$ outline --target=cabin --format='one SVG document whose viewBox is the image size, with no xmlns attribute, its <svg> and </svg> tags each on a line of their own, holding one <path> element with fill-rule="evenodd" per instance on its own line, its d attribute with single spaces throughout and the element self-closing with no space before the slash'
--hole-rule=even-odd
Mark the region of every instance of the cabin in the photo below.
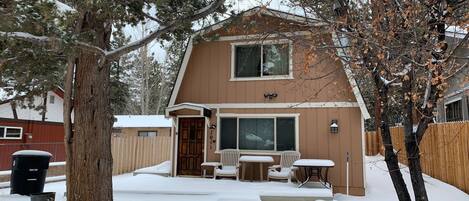
<svg viewBox="0 0 469 201">
<path fill-rule="evenodd" d="M 257 155 L 272 156 L 278 165 L 280 151 L 295 150 L 301 152 L 301 158 L 314 159 L 331 159 L 336 165 L 328 173 L 335 192 L 346 193 L 347 177 L 351 195 L 365 195 L 364 175 L 364 120 L 370 117 L 352 72 L 342 61 L 324 51 L 311 49 L 312 45 L 318 36 L 331 42 L 337 42 L 333 35 L 318 35 L 305 27 L 312 27 L 309 21 L 303 17 L 275 10 L 257 7 L 216 24 L 202 29 L 194 34 L 189 40 L 170 100 L 165 112 L 167 117 L 172 117 L 174 124 L 171 149 L 172 176 L 188 175 L 193 176 L 201 176 L 201 162 L 220 161 L 220 151 L 224 149 L 235 149 L 240 150 L 241 155 Z M 347 160 L 350 168 L 347 176 Z M 321 25 L 313 25 L 321 30 Z"/>
<path fill-rule="evenodd" d="M 116 137 L 129 137 L 133 136 L 144 137 L 167 136 L 170 136 L 171 132 L 172 124 L 172 120 L 167 118 L 163 115 L 115 115 L 115 121 L 113 125 L 112 135 Z"/>
</svg>

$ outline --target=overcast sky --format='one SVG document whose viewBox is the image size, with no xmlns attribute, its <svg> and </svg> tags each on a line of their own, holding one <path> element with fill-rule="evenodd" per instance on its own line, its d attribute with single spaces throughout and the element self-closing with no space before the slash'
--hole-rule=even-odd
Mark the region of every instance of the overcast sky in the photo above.
<svg viewBox="0 0 469 201">
<path fill-rule="evenodd" d="M 232 9 L 237 13 L 247 10 L 254 7 L 262 5 L 266 5 L 270 8 L 287 12 L 295 12 L 292 8 L 286 5 L 287 0 L 225 0 L 233 5 Z M 149 52 L 154 54 L 158 62 L 163 63 L 166 55 L 166 54 L 160 43 L 154 42 L 149 45 Z M 142 26 L 130 27 L 130 26 L 125 28 L 125 33 L 131 37 L 131 41 L 134 41 L 142 37 Z M 156 25 L 150 23 L 146 25 L 148 30 L 156 28 Z M 194 29 L 199 29 L 198 25 L 194 25 Z"/>
</svg>

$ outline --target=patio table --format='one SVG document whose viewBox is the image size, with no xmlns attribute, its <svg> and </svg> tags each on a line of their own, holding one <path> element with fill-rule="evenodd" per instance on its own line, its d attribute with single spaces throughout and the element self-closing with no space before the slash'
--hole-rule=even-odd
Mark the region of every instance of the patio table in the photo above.
<svg viewBox="0 0 469 201">
<path fill-rule="evenodd" d="M 304 169 L 305 176 L 307 177 L 306 180 L 299 185 L 298 188 L 300 188 L 304 185 L 309 182 L 312 177 L 315 176 L 318 178 L 319 182 L 327 188 L 331 188 L 332 186 L 328 181 L 328 172 L 329 168 L 335 167 L 335 163 L 331 160 L 323 159 L 302 159 L 295 161 L 293 164 L 294 167 L 298 167 L 300 169 Z M 322 169 L 325 169 L 325 175 L 322 174 Z M 329 186 L 326 185 L 329 184 Z"/>
<path fill-rule="evenodd" d="M 208 168 L 212 168 L 214 175 L 215 173 L 215 167 L 217 167 L 221 166 L 221 163 L 217 162 L 205 162 L 201 164 L 201 168 L 203 172 L 202 173 L 202 177 L 205 178 L 206 178 L 206 171 Z"/>
<path fill-rule="evenodd" d="M 274 159 L 270 156 L 258 156 L 244 155 L 246 156 L 241 156 L 239 160 L 240 163 L 243 163 L 242 168 L 242 180 L 246 179 L 245 178 L 245 168 L 247 163 L 259 163 L 260 165 L 260 181 L 263 181 L 263 164 L 266 163 L 273 163 L 274 161 Z M 254 170 L 252 167 L 252 171 Z"/>
</svg>

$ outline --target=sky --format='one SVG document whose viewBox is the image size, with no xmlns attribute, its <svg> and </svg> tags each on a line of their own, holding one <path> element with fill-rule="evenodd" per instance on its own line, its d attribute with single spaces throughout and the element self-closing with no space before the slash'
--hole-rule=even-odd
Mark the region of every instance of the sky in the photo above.
<svg viewBox="0 0 469 201">
<path fill-rule="evenodd" d="M 230 3 L 233 5 L 232 10 L 234 10 L 238 13 L 251 8 L 262 5 L 266 5 L 270 8 L 287 12 L 295 12 L 292 8 L 286 5 L 288 1 L 284 0 L 226 0 L 226 3 Z M 149 53 L 154 55 L 156 59 L 159 63 L 163 63 L 165 59 L 166 53 L 161 44 L 157 42 L 153 42 L 148 46 L 149 50 Z M 144 30 L 141 25 L 134 27 L 128 26 L 123 30 L 127 35 L 131 37 L 131 41 L 139 40 L 142 36 L 142 30 Z M 155 24 L 150 23 L 146 25 L 147 29 L 152 29 L 157 28 Z M 195 24 L 193 29 L 199 29 L 200 25 Z"/>
</svg>

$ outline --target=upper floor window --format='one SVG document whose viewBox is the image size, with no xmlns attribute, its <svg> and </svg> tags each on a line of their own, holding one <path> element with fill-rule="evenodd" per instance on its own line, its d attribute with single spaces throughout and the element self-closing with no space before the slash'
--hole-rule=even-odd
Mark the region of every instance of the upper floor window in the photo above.
<svg viewBox="0 0 469 201">
<path fill-rule="evenodd" d="M 20 127 L 14 127 L 0 126 L 0 139 L 21 139 L 22 137 L 22 128 Z"/>
<path fill-rule="evenodd" d="M 49 102 L 50 104 L 54 104 L 55 102 L 55 96 L 51 95 L 49 97 Z"/>
<path fill-rule="evenodd" d="M 277 42 L 265 42 L 261 44 L 241 43 L 233 44 L 232 76 L 232 80 L 248 80 L 271 79 L 291 79 L 292 75 L 291 46 L 289 41 L 279 41 Z"/>
<path fill-rule="evenodd" d="M 461 121 L 463 120 L 462 111 L 462 101 L 460 100 L 450 103 L 445 105 L 446 111 L 445 110 L 446 116 L 446 120 L 447 122 L 456 121 Z"/>
</svg>

